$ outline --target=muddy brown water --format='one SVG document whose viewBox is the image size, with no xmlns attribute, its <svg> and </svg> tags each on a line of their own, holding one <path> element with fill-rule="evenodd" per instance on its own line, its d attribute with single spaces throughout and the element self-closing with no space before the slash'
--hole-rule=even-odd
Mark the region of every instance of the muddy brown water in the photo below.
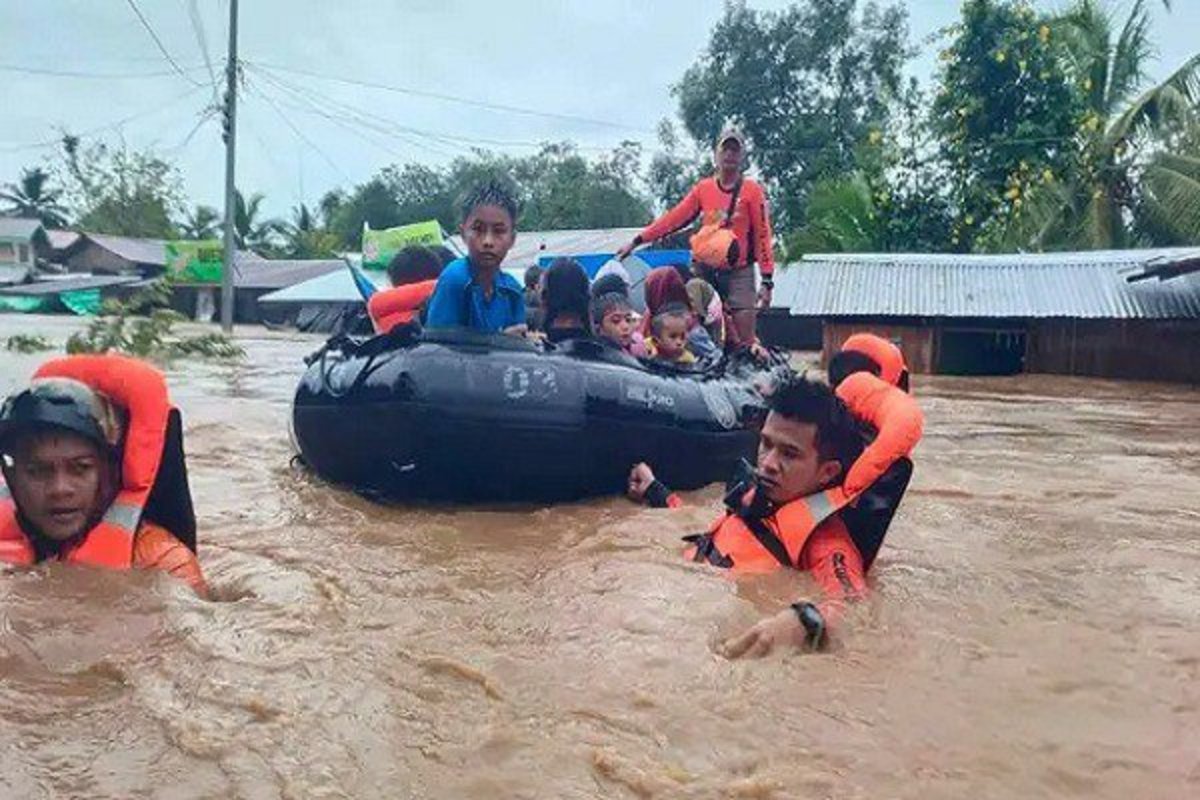
<svg viewBox="0 0 1200 800">
<path fill-rule="evenodd" d="M 730 663 L 713 652 L 717 641 L 814 588 L 800 575 L 737 583 L 679 558 L 679 537 L 708 523 L 719 500 L 715 488 L 690 494 L 683 512 L 645 510 L 615 498 L 550 508 L 412 508 L 375 505 L 291 466 L 287 428 L 291 391 L 315 339 L 247 329 L 239 333 L 249 357 L 236 367 L 181 361 L 167 370 L 174 398 L 182 408 L 205 567 L 217 601 L 204 603 L 165 577 L 54 567 L 0 574 L 0 798 L 214 798 L 597 798 L 983 797 L 1184 798 L 1200 794 L 1200 389 L 1036 376 L 998 379 L 920 378 L 914 386 L 928 416 L 914 481 L 873 573 L 873 596 L 849 617 L 832 653 Z M 60 343 L 77 323 L 59 318 L 0 317 L 0 337 L 35 328 Z M 7 394 L 45 357 L 0 352 L 0 392 Z"/>
</svg>

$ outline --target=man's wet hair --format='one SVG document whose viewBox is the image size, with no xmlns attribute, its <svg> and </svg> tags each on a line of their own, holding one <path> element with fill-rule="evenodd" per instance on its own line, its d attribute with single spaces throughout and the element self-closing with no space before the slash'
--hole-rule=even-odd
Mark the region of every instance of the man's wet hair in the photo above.
<svg viewBox="0 0 1200 800">
<path fill-rule="evenodd" d="M 790 380 L 779 386 L 769 399 L 768 404 L 770 411 L 790 420 L 814 425 L 816 429 L 815 441 L 819 457 L 822 461 L 838 460 L 844 474 L 863 451 L 863 441 L 859 429 L 848 409 L 827 384 L 801 375 Z"/>
<path fill-rule="evenodd" d="M 392 286 L 401 286 L 436 279 L 441 275 L 444 264 L 438 254 L 429 247 L 418 245 L 410 245 L 397 252 L 387 267 L 387 273 Z"/>
<path fill-rule="evenodd" d="M 831 386 L 837 387 L 849 376 L 858 372 L 869 372 L 877 377 L 881 375 L 881 367 L 875 360 L 863 353 L 852 350 L 843 350 L 834 355 L 829 362 L 828 369 L 829 382 Z"/>
<path fill-rule="evenodd" d="M 483 206 L 496 206 L 502 209 L 509 215 L 511 223 L 515 226 L 519 210 L 518 203 L 509 187 L 497 180 L 490 180 L 477 186 L 468 192 L 463 198 L 460 205 L 461 219 L 465 223 L 476 210 Z"/>
</svg>

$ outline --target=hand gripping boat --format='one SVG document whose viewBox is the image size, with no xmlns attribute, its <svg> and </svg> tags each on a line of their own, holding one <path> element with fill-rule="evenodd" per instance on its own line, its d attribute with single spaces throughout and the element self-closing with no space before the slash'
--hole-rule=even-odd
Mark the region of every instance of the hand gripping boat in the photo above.
<svg viewBox="0 0 1200 800">
<path fill-rule="evenodd" d="M 740 458 L 753 458 L 766 405 L 755 384 L 779 380 L 787 369 L 781 357 L 765 368 L 738 356 L 694 373 L 643 364 L 613 348 L 591 341 L 572 341 L 545 351 L 521 339 L 457 331 L 428 331 L 420 338 L 393 334 L 360 342 L 336 337 L 310 359 L 293 401 L 293 435 L 302 459 L 321 477 L 378 497 L 465 501 L 552 501 L 623 492 L 632 464 L 646 460 L 670 487 L 692 489 L 727 478 Z"/>
</svg>

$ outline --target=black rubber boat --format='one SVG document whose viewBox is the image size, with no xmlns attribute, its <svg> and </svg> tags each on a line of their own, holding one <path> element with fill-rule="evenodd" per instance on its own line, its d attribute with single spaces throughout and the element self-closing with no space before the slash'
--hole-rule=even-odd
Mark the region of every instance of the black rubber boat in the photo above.
<svg viewBox="0 0 1200 800">
<path fill-rule="evenodd" d="M 664 482 L 678 489 L 692 489 L 728 478 L 740 458 L 753 458 L 758 430 L 767 410 L 756 384 L 778 380 L 787 371 L 784 358 L 765 368 L 737 356 L 693 372 L 644 364 L 612 348 L 593 341 L 573 341 L 545 350 L 519 339 L 460 331 L 435 331 L 416 339 L 385 335 L 362 341 L 337 336 L 313 356 L 296 392 L 293 408 L 293 436 L 302 459 L 321 477 L 379 497 L 466 501 L 549 501 L 623 492 L 632 463 L 650 462 Z"/>
</svg>

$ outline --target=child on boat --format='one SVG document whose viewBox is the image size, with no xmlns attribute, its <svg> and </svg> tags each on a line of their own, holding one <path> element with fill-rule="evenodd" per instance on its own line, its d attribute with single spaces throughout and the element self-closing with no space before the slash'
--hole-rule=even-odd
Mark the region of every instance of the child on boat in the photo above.
<svg viewBox="0 0 1200 800">
<path fill-rule="evenodd" d="M 578 262 L 570 258 L 558 258 L 553 261 L 541 279 L 541 299 L 545 314 L 544 329 L 548 342 L 556 343 L 570 339 L 591 338 L 591 329 L 589 323 L 589 286 L 587 274 Z"/>
<path fill-rule="evenodd" d="M 651 320 L 651 336 L 646 341 L 647 352 L 650 357 L 660 361 L 683 365 L 695 364 L 697 358 L 688 348 L 688 329 L 692 321 L 690 312 L 686 305 L 670 303 L 663 307 Z"/>
<path fill-rule="evenodd" d="M 426 326 L 430 328 L 463 327 L 486 333 L 501 332 L 523 336 L 526 329 L 526 313 L 523 287 L 516 279 L 501 270 L 501 265 L 515 241 L 518 210 L 516 200 L 504 185 L 491 180 L 470 192 L 462 204 L 461 234 L 469 254 L 448 264 L 439 279 L 428 309 Z"/>
<path fill-rule="evenodd" d="M 597 279 L 591 287 L 590 313 L 594 330 L 597 336 L 623 350 L 632 353 L 636 331 L 632 304 L 628 292 L 628 285 L 619 275 L 611 273 Z"/>
<path fill-rule="evenodd" d="M 401 326 L 408 325 L 419 331 L 419 316 L 432 296 L 438 279 L 443 269 L 443 262 L 435 251 L 425 246 L 414 245 L 403 248 L 393 258 L 389 264 L 387 271 L 392 288 L 380 291 L 372 295 L 367 303 L 367 310 L 376 333 L 389 333 Z"/>
</svg>

